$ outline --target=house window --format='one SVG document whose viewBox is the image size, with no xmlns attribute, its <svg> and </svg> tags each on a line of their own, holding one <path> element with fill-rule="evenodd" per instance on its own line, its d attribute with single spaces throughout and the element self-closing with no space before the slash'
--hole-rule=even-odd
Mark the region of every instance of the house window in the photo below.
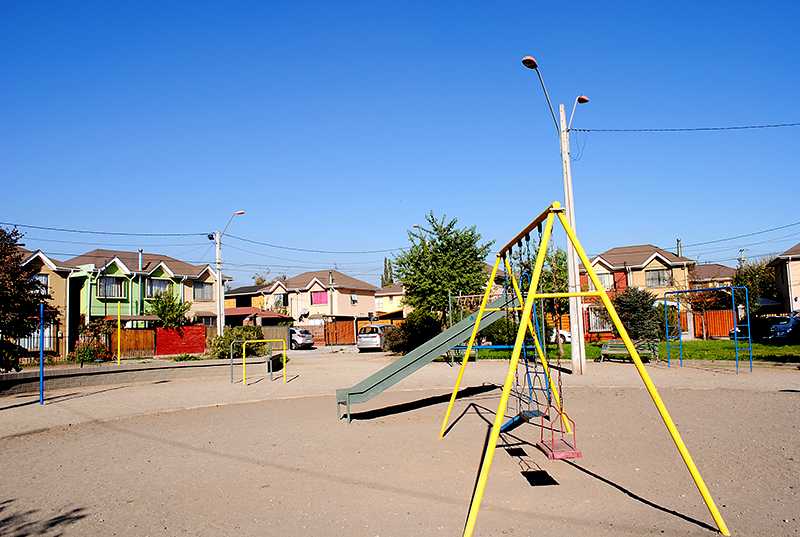
<svg viewBox="0 0 800 537">
<path fill-rule="evenodd" d="M 146 298 L 154 298 L 157 293 L 164 293 L 168 291 L 171 281 L 163 279 L 148 279 L 147 281 Z"/>
<path fill-rule="evenodd" d="M 658 270 L 646 270 L 646 287 L 667 287 L 672 285 L 672 280 L 669 269 L 660 269 Z"/>
<path fill-rule="evenodd" d="M 124 277 L 104 276 L 98 279 L 97 288 L 97 296 L 104 298 L 125 298 Z"/>
<path fill-rule="evenodd" d="M 47 294 L 49 291 L 49 278 L 47 274 L 34 274 L 31 279 L 39 282 L 43 287 L 35 291 L 36 294 Z"/>
<path fill-rule="evenodd" d="M 273 304 L 274 308 L 282 308 L 286 307 L 287 302 L 287 295 L 285 294 L 279 294 L 274 296 Z"/>
<path fill-rule="evenodd" d="M 353 305 L 357 304 L 357 296 L 355 292 L 356 291 L 351 291 L 350 296 L 350 301 L 351 305 Z"/>
<path fill-rule="evenodd" d="M 602 314 L 602 310 L 595 308 L 588 308 L 589 316 L 589 332 L 608 332 L 612 330 L 612 325 Z"/>
<path fill-rule="evenodd" d="M 376 308 L 382 308 L 383 306 L 383 297 L 376 297 L 375 302 Z"/>
<path fill-rule="evenodd" d="M 393 302 L 393 298 L 394 298 L 393 296 L 389 296 L 388 299 L 389 303 L 392 304 Z"/>
<path fill-rule="evenodd" d="M 608 291 L 614 289 L 614 279 L 613 274 L 607 273 L 597 273 L 597 276 L 604 290 Z M 596 291 L 594 284 L 590 277 L 589 282 L 589 287 L 591 291 Z"/>
<path fill-rule="evenodd" d="M 17 344 L 29 351 L 39 351 L 41 338 L 41 327 L 38 327 L 31 335 L 16 340 Z M 44 325 L 44 351 L 51 351 L 55 349 L 55 341 L 53 325 Z"/>
<path fill-rule="evenodd" d="M 216 317 L 206 316 L 197 316 L 196 319 L 198 323 L 208 327 L 216 326 Z"/>
<path fill-rule="evenodd" d="M 311 294 L 311 305 L 324 305 L 328 303 L 328 295 L 327 291 L 312 291 Z"/>
<path fill-rule="evenodd" d="M 209 301 L 213 300 L 213 283 L 195 282 L 193 286 L 193 300 L 198 301 Z"/>
</svg>

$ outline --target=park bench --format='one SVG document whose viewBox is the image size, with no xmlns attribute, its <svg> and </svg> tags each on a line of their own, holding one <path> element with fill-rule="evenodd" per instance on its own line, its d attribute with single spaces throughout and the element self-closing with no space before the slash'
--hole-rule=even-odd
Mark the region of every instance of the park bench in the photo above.
<svg viewBox="0 0 800 537">
<path fill-rule="evenodd" d="M 620 339 L 608 340 L 602 345 L 600 357 L 594 361 L 602 362 L 613 357 L 629 357 L 629 353 L 623 340 Z M 648 362 L 652 359 L 658 359 L 658 341 L 644 340 L 633 340 L 633 345 L 643 362 Z"/>
</svg>

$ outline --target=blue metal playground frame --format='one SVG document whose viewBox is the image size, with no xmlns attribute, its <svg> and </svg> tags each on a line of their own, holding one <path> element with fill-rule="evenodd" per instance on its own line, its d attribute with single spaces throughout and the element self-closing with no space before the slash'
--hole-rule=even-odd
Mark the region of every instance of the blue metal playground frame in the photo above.
<svg viewBox="0 0 800 537">
<path fill-rule="evenodd" d="M 751 337 L 748 292 L 746 287 L 737 287 L 727 286 L 720 287 L 675 291 L 669 291 L 664 294 L 664 308 L 666 331 L 667 355 L 668 367 L 671 367 L 670 358 L 670 350 L 674 348 L 679 348 L 680 365 L 683 366 L 682 349 L 682 339 L 680 325 L 680 316 L 678 316 L 678 325 L 670 325 L 668 313 L 667 295 L 676 294 L 676 303 L 679 303 L 679 295 L 693 293 L 719 290 L 726 291 L 730 291 L 731 295 L 732 309 L 734 313 L 734 324 L 735 328 L 746 328 L 747 336 L 746 338 L 738 336 L 738 330 L 734 331 L 734 340 L 736 360 L 736 372 L 739 373 L 739 353 L 740 351 L 739 342 L 746 339 L 750 362 L 750 372 L 753 372 L 752 342 Z M 736 312 L 736 307 L 735 294 L 736 290 L 743 290 L 745 294 L 745 298 L 744 302 L 746 309 L 745 323 L 739 324 Z M 670 328 L 677 328 L 677 346 L 671 346 Z M 672 342 L 676 339 L 672 337 Z"/>
</svg>

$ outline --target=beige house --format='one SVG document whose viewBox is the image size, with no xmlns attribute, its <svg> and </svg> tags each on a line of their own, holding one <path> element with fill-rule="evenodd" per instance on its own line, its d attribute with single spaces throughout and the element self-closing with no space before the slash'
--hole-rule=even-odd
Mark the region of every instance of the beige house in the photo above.
<svg viewBox="0 0 800 537">
<path fill-rule="evenodd" d="M 17 249 L 23 254 L 22 266 L 32 266 L 38 270 L 34 277 L 46 286 L 51 298 L 46 307 L 57 310 L 58 314 L 55 322 L 49 326 L 44 327 L 44 351 L 60 356 L 65 356 L 68 352 L 66 335 L 69 316 L 69 310 L 67 302 L 69 279 L 72 269 L 46 255 L 40 250 L 33 252 L 21 248 Z M 41 339 L 38 329 L 34 334 L 16 342 L 30 351 L 39 351 Z"/>
<path fill-rule="evenodd" d="M 709 263 L 697 264 L 690 268 L 690 284 L 692 289 L 696 289 L 720 287 L 731 286 L 736 270 L 732 268 L 722 265 Z"/>
<path fill-rule="evenodd" d="M 404 288 L 402 284 L 398 282 L 388 287 L 380 289 L 375 293 L 375 312 L 378 317 L 382 319 L 403 319 L 414 309 L 405 304 L 404 295 Z"/>
<path fill-rule="evenodd" d="M 776 257 L 768 266 L 773 267 L 775 274 L 775 280 L 778 298 L 778 301 L 782 304 L 784 312 L 800 311 L 800 244 L 798 244 Z"/>
<path fill-rule="evenodd" d="M 253 297 L 252 306 L 282 312 L 305 324 L 322 324 L 323 317 L 339 317 L 366 318 L 376 312 L 375 295 L 379 288 L 335 270 L 307 272 L 291 278 L 277 281 L 260 291 L 260 297 Z"/>
</svg>

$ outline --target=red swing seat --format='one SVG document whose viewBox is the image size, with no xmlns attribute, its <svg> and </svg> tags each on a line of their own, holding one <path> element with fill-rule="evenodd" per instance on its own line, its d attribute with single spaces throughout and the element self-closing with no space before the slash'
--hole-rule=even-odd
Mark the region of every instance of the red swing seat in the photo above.
<svg viewBox="0 0 800 537">
<path fill-rule="evenodd" d="M 569 418 L 566 413 L 560 411 L 553 407 L 549 407 L 547 412 L 542 417 L 540 442 L 537 443 L 537 447 L 551 460 L 573 459 L 582 457 L 582 453 L 576 446 L 574 421 Z M 548 415 L 552 417 L 549 428 L 551 433 L 549 439 L 545 439 L 545 420 Z M 571 426 L 571 433 L 564 432 L 564 424 L 565 420 L 569 422 Z M 559 423 L 558 435 L 556 435 L 555 422 Z"/>
</svg>

